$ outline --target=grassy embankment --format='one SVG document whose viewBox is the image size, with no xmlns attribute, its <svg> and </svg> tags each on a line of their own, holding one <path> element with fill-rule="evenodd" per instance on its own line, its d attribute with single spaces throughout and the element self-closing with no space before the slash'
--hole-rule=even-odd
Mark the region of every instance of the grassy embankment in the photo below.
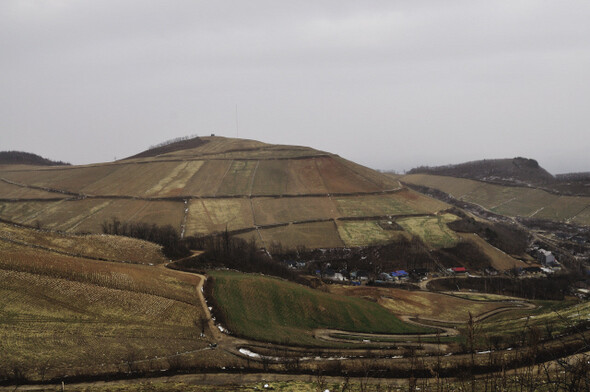
<svg viewBox="0 0 590 392">
<path fill-rule="evenodd" d="M 202 315 L 195 288 L 199 281 L 198 277 L 180 273 L 157 266 L 102 261 L 73 256 L 1 240 L 0 245 L 0 371 L 0 377 L 14 378 L 18 375 L 31 379 L 38 379 L 80 374 L 95 374 L 151 368 L 159 369 L 170 367 L 169 358 L 179 352 L 189 352 L 205 347 L 208 343 L 199 337 L 197 322 Z M 132 249 L 137 253 L 135 257 L 140 257 L 143 242 L 127 239 L 118 242 L 116 238 L 110 238 L 113 245 L 108 256 L 114 259 L 126 259 Z M 80 239 L 75 249 L 83 248 L 85 237 L 52 235 L 48 233 L 39 233 L 40 243 L 55 248 Z M 25 231 L 21 236 L 15 228 L 11 236 L 25 241 L 32 234 Z M 100 242 L 90 253 L 99 255 Z"/>
<path fill-rule="evenodd" d="M 319 328 L 337 329 L 355 332 L 403 334 L 434 332 L 429 329 L 403 323 L 396 317 L 378 304 L 359 298 L 339 296 L 323 292 L 290 282 L 264 276 L 224 271 L 211 271 L 210 275 L 214 278 L 213 297 L 220 309 L 229 330 L 238 335 L 257 340 L 298 345 L 319 345 L 312 335 L 312 330 Z"/>
<path fill-rule="evenodd" d="M 578 303 L 574 300 L 558 301 L 537 300 L 531 302 L 538 306 L 534 309 L 513 310 L 493 316 L 479 324 L 480 332 L 487 335 L 505 337 L 512 336 L 516 336 L 521 333 L 536 329 L 541 335 L 546 337 L 550 334 L 554 336 L 561 334 L 573 328 L 581 323 L 587 323 L 590 318 L 590 302 L 586 302 Z"/>
</svg>

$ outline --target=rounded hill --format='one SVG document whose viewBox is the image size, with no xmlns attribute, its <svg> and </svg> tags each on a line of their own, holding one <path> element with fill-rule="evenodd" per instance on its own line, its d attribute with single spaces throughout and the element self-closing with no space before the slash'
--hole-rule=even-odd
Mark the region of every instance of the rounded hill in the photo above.
<svg viewBox="0 0 590 392">
<path fill-rule="evenodd" d="M 53 167 L 26 167 L 4 168 L 0 171 L 0 218 L 20 223 L 71 232 L 101 232 L 101 223 L 114 217 L 123 222 L 143 222 L 174 226 L 183 235 L 206 235 L 227 230 L 244 237 L 252 237 L 263 245 L 279 242 L 288 247 L 303 245 L 310 248 L 356 246 L 392 240 L 404 233 L 390 229 L 392 220 L 416 216 L 429 216 L 449 206 L 403 187 L 396 179 L 342 158 L 337 155 L 307 147 L 266 144 L 258 141 L 211 136 L 182 140 L 154 148 L 121 161 L 81 166 Z"/>
</svg>

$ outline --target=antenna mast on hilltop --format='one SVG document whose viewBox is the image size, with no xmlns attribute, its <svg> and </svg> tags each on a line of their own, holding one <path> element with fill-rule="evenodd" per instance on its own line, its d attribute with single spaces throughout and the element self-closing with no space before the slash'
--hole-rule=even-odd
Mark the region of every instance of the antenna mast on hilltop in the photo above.
<svg viewBox="0 0 590 392">
<path fill-rule="evenodd" d="M 235 107 L 235 111 L 236 129 L 236 137 L 237 139 L 239 134 L 238 119 L 238 106 L 236 103 Z"/>
</svg>

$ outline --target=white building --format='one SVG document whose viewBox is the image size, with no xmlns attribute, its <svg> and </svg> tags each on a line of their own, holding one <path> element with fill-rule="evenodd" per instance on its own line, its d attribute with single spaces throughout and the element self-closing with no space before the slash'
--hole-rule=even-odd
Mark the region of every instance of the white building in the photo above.
<svg viewBox="0 0 590 392">
<path fill-rule="evenodd" d="M 557 265 L 557 261 L 554 256 L 550 251 L 543 249 L 539 249 L 538 256 L 538 261 L 542 264 L 546 266 L 550 266 Z"/>
</svg>

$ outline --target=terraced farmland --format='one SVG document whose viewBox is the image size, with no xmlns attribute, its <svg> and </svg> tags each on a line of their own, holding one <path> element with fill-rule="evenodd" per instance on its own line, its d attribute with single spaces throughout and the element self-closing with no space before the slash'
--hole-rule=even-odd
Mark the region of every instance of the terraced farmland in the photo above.
<svg viewBox="0 0 590 392">
<path fill-rule="evenodd" d="M 309 249 L 320 248 L 336 248 L 345 246 L 339 235 L 335 222 L 331 221 L 322 222 L 299 224 L 291 224 L 284 226 L 258 230 L 264 245 L 269 246 L 273 243 L 279 243 L 286 248 L 294 249 L 300 246 L 304 246 Z"/>
<path fill-rule="evenodd" d="M 194 322 L 203 316 L 203 308 L 197 297 L 196 288 L 200 280 L 197 276 L 181 273 L 156 266 L 103 261 L 65 254 L 77 252 L 90 257 L 139 262 L 162 262 L 162 257 L 154 245 L 135 240 L 108 236 L 93 236 L 87 237 L 60 235 L 3 225 L 0 243 L 0 338 L 2 342 L 1 369 L 19 369 L 29 377 L 40 378 L 80 373 L 95 374 L 118 371 L 127 364 L 129 360 L 155 364 L 168 367 L 166 358 L 179 352 L 189 352 L 205 348 L 208 343 L 200 337 Z"/>
<path fill-rule="evenodd" d="M 395 221 L 410 233 L 420 237 L 424 242 L 424 243 L 433 248 L 451 247 L 457 243 L 459 239 L 457 234 L 455 232 L 448 228 L 446 224 L 457 219 L 456 215 L 448 214 L 442 214 L 444 215 L 418 217 L 402 218 Z"/>
<path fill-rule="evenodd" d="M 102 223 L 116 217 L 122 222 L 145 222 L 150 224 L 171 225 L 184 235 L 206 235 L 226 230 L 257 233 L 255 238 L 263 244 L 280 242 L 287 247 L 303 245 L 309 248 L 324 247 L 341 247 L 347 244 L 366 245 L 396 237 L 375 224 L 351 223 L 350 219 L 359 221 L 407 215 L 431 215 L 449 207 L 445 204 L 402 187 L 396 179 L 346 160 L 336 155 L 305 147 L 269 145 L 255 141 L 214 137 L 191 140 L 186 150 L 163 149 L 160 155 L 145 152 L 139 157 L 101 164 L 81 166 L 41 167 L 29 166 L 3 166 L 0 172 L 0 219 L 72 233 L 84 232 L 100 233 Z"/>
<path fill-rule="evenodd" d="M 393 288 L 338 286 L 332 286 L 330 291 L 336 294 L 356 297 L 373 298 L 382 306 L 396 314 L 410 315 L 424 319 L 443 321 L 449 323 L 465 323 L 469 318 L 469 312 L 477 316 L 510 306 L 505 302 L 506 298 L 498 296 L 495 301 L 481 301 L 468 298 L 462 298 L 458 295 L 454 295 L 419 291 L 410 291 Z"/>
<path fill-rule="evenodd" d="M 0 241 L 15 243 L 33 249 L 53 250 L 65 254 L 87 258 L 136 263 L 160 264 L 166 261 L 158 245 L 149 242 L 123 237 L 107 235 L 69 235 L 12 226 L 8 224 L 0 223 Z M 29 253 L 29 248 L 24 250 Z"/>
<path fill-rule="evenodd" d="M 408 237 L 408 233 L 394 230 L 384 230 L 379 221 L 367 220 L 369 221 L 338 221 L 338 232 L 344 243 L 348 247 L 362 246 L 368 243 L 374 245 L 394 241 L 404 235 Z"/>
<path fill-rule="evenodd" d="M 563 222 L 570 222 L 585 225 L 590 225 L 590 218 L 587 211 L 590 204 L 590 197 L 560 196 L 540 189 L 521 187 L 496 185 L 467 179 L 421 174 L 403 176 L 402 181 L 412 184 L 438 189 L 459 199 L 479 205 L 493 212 L 510 216 L 532 217 Z"/>
<path fill-rule="evenodd" d="M 526 329 L 534 329 L 544 336 L 550 333 L 554 336 L 558 335 L 580 323 L 587 323 L 590 313 L 590 302 L 577 303 L 573 301 L 566 303 L 563 301 L 533 301 L 538 307 L 533 310 L 516 310 L 493 316 L 483 322 L 480 326 L 482 333 L 499 336 L 508 339 L 513 336 Z"/>
</svg>

